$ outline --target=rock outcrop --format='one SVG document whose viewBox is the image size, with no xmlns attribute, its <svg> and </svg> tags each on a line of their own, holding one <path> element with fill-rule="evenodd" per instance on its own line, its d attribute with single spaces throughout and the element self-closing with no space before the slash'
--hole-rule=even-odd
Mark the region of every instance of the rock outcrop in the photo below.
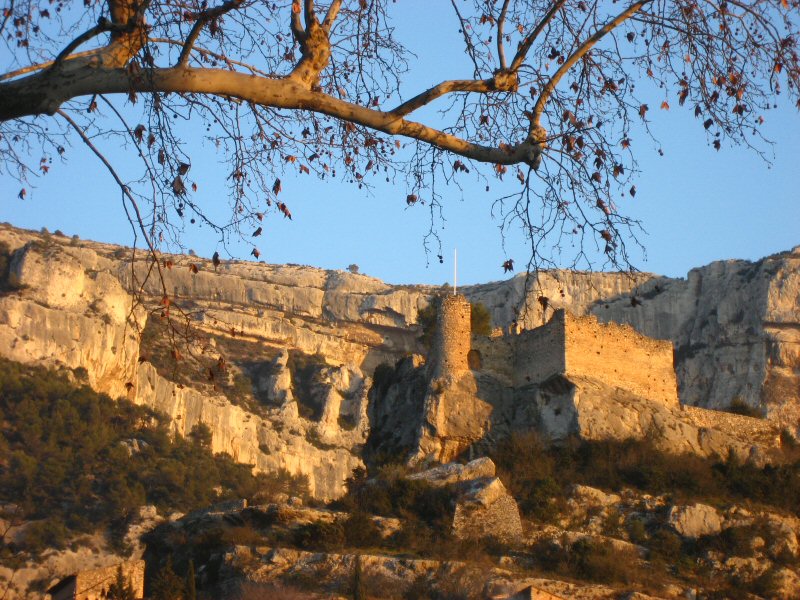
<svg viewBox="0 0 800 600">
<path fill-rule="evenodd" d="M 449 487 L 453 492 L 453 500 L 455 507 L 452 526 L 453 533 L 458 539 L 478 539 L 490 537 L 503 541 L 519 541 L 522 537 L 523 531 L 518 507 L 515 500 L 508 492 L 500 479 L 495 476 L 496 467 L 490 458 L 483 457 L 463 465 L 455 463 L 444 464 L 422 472 L 410 475 L 409 479 L 425 482 L 434 487 Z"/>
<path fill-rule="evenodd" d="M 114 397 L 124 397 L 168 415 L 175 431 L 186 436 L 198 423 L 210 426 L 213 448 L 264 471 L 282 470 L 308 477 L 310 493 L 321 500 L 340 496 L 346 478 L 363 463 L 358 451 L 368 434 L 367 394 L 371 386 L 370 372 L 380 363 L 393 361 L 416 347 L 414 324 L 418 309 L 426 306 L 429 292 L 423 288 L 397 289 L 365 276 L 295 266 L 279 267 L 240 262 L 225 263 L 215 270 L 209 261 L 187 256 L 163 257 L 160 280 L 145 254 L 132 263 L 129 249 L 1 227 L 0 249 L 7 257 L 8 273 L 0 273 L 0 353 L 15 361 L 71 369 L 96 390 Z M 155 348 L 147 347 L 149 324 L 163 322 L 170 312 L 190 328 L 193 337 L 174 351 L 185 354 L 183 364 L 165 365 L 169 358 L 169 344 L 158 361 Z M 290 352 L 321 357 L 308 374 L 313 383 L 300 399 L 288 364 Z M 235 354 L 238 360 L 225 364 L 213 382 L 208 382 L 201 368 L 203 355 Z M 218 377 L 229 379 L 249 369 L 254 373 L 239 395 L 251 398 L 249 404 L 226 393 Z M 312 409 L 302 406 L 302 399 L 315 405 Z"/>
<path fill-rule="evenodd" d="M 704 536 L 719 534 L 722 529 L 722 520 L 718 512 L 713 507 L 700 503 L 683 506 L 673 506 L 670 510 L 667 523 L 680 535 L 686 538 L 695 539 Z"/>
<path fill-rule="evenodd" d="M 99 582 L 107 585 L 115 579 L 118 564 L 126 564 L 125 570 L 131 580 L 135 580 L 136 588 L 141 596 L 144 563 L 141 559 L 146 551 L 141 537 L 165 520 L 163 516 L 159 516 L 154 506 L 142 506 L 133 517 L 122 537 L 129 553 L 123 554 L 109 546 L 107 535 L 102 531 L 90 536 L 84 536 L 69 547 L 58 550 L 49 548 L 37 557 L 16 563 L 0 564 L 0 587 L 4 600 L 23 600 L 38 596 L 34 590 L 44 590 L 56 585 L 64 578 L 74 574 L 84 573 L 77 583 L 77 589 L 85 591 Z M 24 530 L 17 532 L 0 518 L 0 528 L 4 533 L 4 541 L 12 546 L 16 535 L 24 535 Z M 74 594 L 54 597 L 88 597 Z M 133 566 L 135 573 L 130 573 Z"/>
<path fill-rule="evenodd" d="M 13 360 L 70 369 L 97 390 L 145 404 L 168 415 L 175 430 L 185 435 L 201 422 L 211 427 L 213 448 L 264 470 L 282 469 L 308 477 L 312 494 L 323 499 L 341 495 L 345 478 L 363 462 L 362 447 L 402 449 L 421 459 L 447 460 L 468 449 L 485 433 L 496 437 L 518 426 L 542 428 L 554 436 L 594 431 L 637 436 L 656 427 L 675 445 L 709 454 L 732 447 L 703 418 L 679 407 L 649 406 L 628 410 L 635 398 L 613 392 L 608 403 L 599 400 L 613 388 L 607 382 L 573 377 L 565 388 L 557 379 L 536 387 L 513 386 L 513 366 L 499 354 L 477 353 L 483 369 L 431 385 L 419 356 L 417 313 L 438 289 L 424 286 L 392 286 L 363 275 L 301 267 L 230 261 L 217 267 L 196 256 L 163 256 L 158 270 L 141 251 L 132 262 L 130 249 L 0 226 L 0 250 L 8 267 L 0 276 L 0 354 Z M 771 422 L 796 434 L 800 412 L 800 248 L 753 263 L 729 260 L 691 271 L 687 279 L 669 279 L 646 274 L 543 272 L 534 286 L 526 288 L 525 276 L 463 289 L 469 299 L 487 305 L 497 326 L 531 328 L 546 322 L 559 307 L 606 322 L 626 323 L 647 336 L 673 341 L 681 403 L 723 409 L 735 400 L 762 410 Z M 181 361 L 170 360 L 167 345 L 159 359 L 145 332 L 169 321 L 192 332 Z M 306 383 L 300 385 L 298 357 L 304 357 Z M 745 438 L 736 452 L 745 457 L 752 445 Z M 208 362 L 224 356 L 227 362 L 209 370 Z M 746 435 L 771 435 L 753 425 Z M 387 366 L 409 356 L 396 371 Z M 384 378 L 372 383 L 378 366 Z"/>
<path fill-rule="evenodd" d="M 453 519 L 453 531 L 455 536 L 461 539 L 479 539 L 490 537 L 498 540 L 516 542 L 522 538 L 523 532 L 518 506 L 514 498 L 510 495 L 500 479 L 496 477 L 488 477 L 474 480 L 460 486 Z"/>
<path fill-rule="evenodd" d="M 673 341 L 680 400 L 685 404 L 717 409 L 727 408 L 737 400 L 764 412 L 766 416 L 797 434 L 800 421 L 800 247 L 753 262 L 737 260 L 721 261 L 691 270 L 686 278 L 676 279 L 647 274 L 586 273 L 557 271 L 542 273 L 525 296 L 525 275 L 521 274 L 509 281 L 461 288 L 470 300 L 483 302 L 490 309 L 495 326 L 507 327 L 516 321 L 523 328 L 530 329 L 546 322 L 554 309 L 565 308 L 578 315 L 593 314 L 602 321 L 629 324 L 645 336 Z"/>
</svg>

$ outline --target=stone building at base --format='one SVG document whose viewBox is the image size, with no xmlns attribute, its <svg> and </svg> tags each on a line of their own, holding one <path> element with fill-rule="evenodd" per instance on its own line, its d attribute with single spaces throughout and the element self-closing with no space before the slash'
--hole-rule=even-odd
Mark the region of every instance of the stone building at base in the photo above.
<svg viewBox="0 0 800 600">
<path fill-rule="evenodd" d="M 50 600 L 105 600 L 109 589 L 116 580 L 120 567 L 123 576 L 131 585 L 136 599 L 144 598 L 144 580 L 145 560 L 140 560 L 126 562 L 112 566 L 82 571 L 63 579 L 47 591 Z"/>
</svg>

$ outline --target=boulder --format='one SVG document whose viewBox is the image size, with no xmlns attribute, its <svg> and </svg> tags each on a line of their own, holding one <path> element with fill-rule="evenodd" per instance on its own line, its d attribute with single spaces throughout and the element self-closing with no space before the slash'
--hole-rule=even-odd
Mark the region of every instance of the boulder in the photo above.
<svg viewBox="0 0 800 600">
<path fill-rule="evenodd" d="M 481 478 L 491 478 L 495 476 L 496 470 L 494 463 L 489 457 L 483 457 L 474 460 L 464 465 L 456 463 L 447 463 L 409 476 L 407 479 L 423 481 L 435 487 L 441 487 L 461 482 L 473 480 Z"/>
<path fill-rule="evenodd" d="M 720 533 L 722 529 L 722 521 L 716 509 L 707 505 L 698 503 L 692 505 L 674 506 L 670 509 L 668 523 L 677 533 L 686 538 L 695 539 L 707 535 L 714 535 Z"/>
<path fill-rule="evenodd" d="M 527 586 L 521 590 L 507 597 L 505 600 L 562 600 L 562 597 L 555 595 L 534 587 L 535 586 Z"/>
<path fill-rule="evenodd" d="M 772 590 L 773 594 L 771 597 L 777 600 L 786 600 L 800 598 L 800 577 L 793 570 L 785 568 L 778 568 L 772 575 Z"/>
<path fill-rule="evenodd" d="M 618 504 L 621 500 L 619 495 L 611 493 L 606 493 L 599 489 L 584 485 L 577 484 L 572 487 L 571 499 L 583 506 L 598 506 L 605 507 Z"/>
<path fill-rule="evenodd" d="M 790 520 L 782 518 L 777 515 L 770 515 L 768 519 L 768 525 L 769 535 L 767 551 L 770 557 L 779 561 L 796 559 L 800 549 L 798 543 L 797 536 Z"/>
<path fill-rule="evenodd" d="M 453 520 L 453 534 L 462 539 L 476 539 L 491 537 L 508 542 L 521 539 L 523 533 L 519 510 L 515 500 L 508 492 L 499 478 L 490 478 L 486 477 L 460 484 L 456 502 Z"/>
<path fill-rule="evenodd" d="M 462 539 L 478 539 L 491 536 L 505 541 L 519 539 L 523 533 L 519 511 L 515 500 L 508 492 L 499 478 L 495 477 L 496 468 L 492 460 L 487 457 L 482 457 L 463 465 L 456 463 L 447 463 L 407 477 L 411 480 L 422 481 L 434 487 L 452 486 L 455 509 L 453 520 L 453 534 Z"/>
</svg>

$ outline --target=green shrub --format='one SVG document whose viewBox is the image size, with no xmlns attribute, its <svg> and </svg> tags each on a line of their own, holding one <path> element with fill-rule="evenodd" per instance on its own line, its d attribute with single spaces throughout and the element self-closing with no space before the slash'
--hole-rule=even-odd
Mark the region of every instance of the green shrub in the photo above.
<svg viewBox="0 0 800 600">
<path fill-rule="evenodd" d="M 293 475 L 288 470 L 281 468 L 276 471 L 260 474 L 259 479 L 260 487 L 254 498 L 258 499 L 272 499 L 278 494 L 285 494 L 291 497 L 296 497 L 305 500 L 310 497 L 308 476 L 304 475 Z"/>
<path fill-rule="evenodd" d="M 635 551 L 615 548 L 609 543 L 598 542 L 585 538 L 574 543 L 570 549 L 576 575 L 582 579 L 587 579 L 603 583 L 614 583 L 618 582 L 628 584 L 640 580 L 640 574 L 637 565 L 639 559 Z"/>
<path fill-rule="evenodd" d="M 571 543 L 564 541 L 560 544 L 550 541 L 541 542 L 535 548 L 533 555 L 539 566 L 546 570 L 564 576 L 604 583 L 626 583 L 641 582 L 644 578 L 644 574 L 638 564 L 640 559 L 634 550 L 615 548 L 608 543 L 586 537 Z"/>
<path fill-rule="evenodd" d="M 677 565 L 685 556 L 683 541 L 679 535 L 667 529 L 659 529 L 652 535 L 648 546 L 654 555 L 653 558 L 661 560 L 665 564 Z"/>
<path fill-rule="evenodd" d="M 351 584 L 353 600 L 367 600 L 367 593 L 362 570 L 362 563 L 360 555 L 356 555 L 354 562 L 353 573 L 353 579 Z"/>
<path fill-rule="evenodd" d="M 339 523 L 334 521 L 330 523 L 322 522 L 315 522 L 302 525 L 293 532 L 293 543 L 300 548 L 330 552 L 331 551 L 341 551 L 345 546 L 346 540 L 344 527 Z"/>
<path fill-rule="evenodd" d="M 163 512 L 192 510 L 225 499 L 250 498 L 274 483 L 269 477 L 252 475 L 251 466 L 238 464 L 228 455 L 213 456 L 208 448 L 209 430 L 202 426 L 195 428 L 191 439 L 174 438 L 164 417 L 123 400 L 115 401 L 88 388 L 73 386 L 64 374 L 0 360 L 0 444 L 5 460 L 0 467 L 0 503 L 13 503 L 22 507 L 21 519 L 33 521 L 24 549 L 34 553 L 44 547 L 57 547 L 74 534 L 125 522 L 137 507 L 147 503 L 154 504 Z M 219 496 L 215 488 L 224 490 Z"/>
<path fill-rule="evenodd" d="M 117 570 L 115 580 L 106 592 L 106 596 L 107 600 L 135 600 L 136 598 L 135 592 L 129 579 L 124 576 L 121 564 Z"/>
<path fill-rule="evenodd" d="M 212 432 L 208 425 L 204 423 L 199 423 L 194 425 L 189 434 L 189 438 L 197 445 L 203 448 L 210 448 L 212 440 Z"/>
<path fill-rule="evenodd" d="M 541 438 L 535 433 L 513 435 L 497 445 L 491 455 L 497 466 L 498 474 L 512 495 L 516 499 L 523 514 L 540 521 L 551 522 L 558 516 L 559 508 L 566 500 L 563 484 L 557 480 L 556 463 L 550 451 Z"/>
<path fill-rule="evenodd" d="M 185 596 L 185 583 L 173 570 L 171 558 L 168 557 L 166 563 L 158 572 L 153 579 L 149 596 L 152 600 L 184 600 Z"/>
<path fill-rule="evenodd" d="M 331 444 L 323 441 L 320 436 L 318 430 L 312 427 L 307 430 L 305 437 L 307 442 L 316 448 L 326 451 L 327 450 L 334 450 L 340 447 L 334 444 Z"/>
<path fill-rule="evenodd" d="M 719 502 L 755 501 L 797 514 L 800 509 L 800 461 L 791 447 L 784 454 L 784 461 L 762 467 L 738 461 L 733 454 L 726 459 L 700 457 L 692 454 L 676 455 L 665 453 L 648 440 L 602 441 L 583 441 L 572 439 L 556 446 L 545 444 L 536 434 L 515 434 L 497 444 L 490 454 L 505 485 L 518 501 L 523 514 L 546 521 L 551 511 L 547 504 L 548 496 L 557 507 L 565 498 L 564 490 L 577 483 L 615 491 L 629 486 L 651 494 L 670 494 L 676 500 Z"/>
<path fill-rule="evenodd" d="M 249 524 L 239 526 L 235 526 L 225 529 L 221 536 L 222 544 L 249 546 L 256 546 L 264 543 L 264 537 L 259 531 Z"/>
<path fill-rule="evenodd" d="M 0 242 L 0 292 L 9 289 L 9 273 L 12 254 L 8 245 L 4 242 Z"/>
<path fill-rule="evenodd" d="M 470 317 L 471 326 L 471 330 L 473 334 L 488 336 L 491 332 L 492 325 L 489 311 L 483 303 L 471 303 L 471 313 Z"/>
<path fill-rule="evenodd" d="M 779 567 L 773 566 L 767 570 L 752 582 L 750 586 L 751 591 L 759 596 L 766 598 L 778 598 L 782 588 L 779 575 Z"/>
<path fill-rule="evenodd" d="M 351 511 L 358 511 L 389 517 L 415 517 L 430 525 L 436 524 L 443 518 L 452 518 L 453 510 L 450 490 L 446 488 L 436 488 L 423 481 L 407 479 L 404 470 L 389 466 L 380 470 L 375 478 L 368 480 L 365 469 L 355 469 L 351 478 L 346 481 L 347 495 L 341 500 L 342 506 Z"/>
<path fill-rule="evenodd" d="M 346 542 L 349 547 L 362 548 L 371 548 L 380 547 L 383 543 L 383 539 L 379 528 L 374 522 L 370 515 L 362 511 L 354 511 L 348 517 L 343 524 L 344 533 Z"/>
<path fill-rule="evenodd" d="M 641 519 L 632 519 L 627 523 L 628 535 L 631 542 L 635 544 L 642 545 L 646 543 L 647 535 L 645 524 Z"/>
<path fill-rule="evenodd" d="M 756 537 L 769 538 L 769 532 L 765 523 L 755 523 L 745 526 L 728 527 L 718 534 L 701 537 L 696 543 L 698 554 L 711 549 L 720 551 L 729 556 L 746 557 L 751 557 L 755 554 L 751 542 Z"/>
<path fill-rule="evenodd" d="M 23 547 L 33 552 L 40 552 L 49 548 L 62 549 L 69 536 L 69 532 L 63 521 L 55 517 L 32 522 L 24 529 L 23 543 Z"/>
<path fill-rule="evenodd" d="M 432 346 L 438 327 L 437 323 L 439 306 L 441 299 L 435 296 L 426 307 L 418 311 L 417 322 L 421 329 L 420 341 L 424 347 L 430 349 Z"/>
<path fill-rule="evenodd" d="M 727 412 L 754 418 L 763 418 L 762 412 L 757 408 L 749 405 L 744 399 L 738 397 L 733 399 L 733 400 L 727 409 Z"/>
<path fill-rule="evenodd" d="M 452 556 L 457 550 L 451 532 L 453 514 L 452 491 L 447 488 L 436 488 L 422 481 L 406 479 L 406 470 L 395 465 L 389 465 L 380 469 L 374 479 L 368 479 L 365 469 L 355 469 L 351 478 L 346 481 L 347 494 L 334 504 L 354 515 L 376 515 L 399 518 L 402 524 L 401 530 L 392 536 L 390 540 L 381 540 L 374 524 L 363 524 L 368 533 L 361 541 L 361 545 L 390 546 L 413 552 L 423 556 Z M 358 516 L 354 522 L 363 521 L 364 517 Z"/>
</svg>

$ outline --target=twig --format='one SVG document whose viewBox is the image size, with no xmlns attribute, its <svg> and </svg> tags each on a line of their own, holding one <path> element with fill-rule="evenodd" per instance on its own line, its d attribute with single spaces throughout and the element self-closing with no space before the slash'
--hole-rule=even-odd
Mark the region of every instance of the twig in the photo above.
<svg viewBox="0 0 800 600">
<path fill-rule="evenodd" d="M 105 166 L 120 188 L 123 194 L 129 201 L 136 215 L 136 221 L 148 247 L 152 258 L 158 270 L 161 284 L 164 295 L 167 295 L 167 291 L 162 270 L 158 258 L 158 253 L 149 236 L 144 225 L 142 216 L 137 202 L 131 193 L 128 187 L 121 179 L 114 168 L 106 158 L 97 148 L 78 124 L 65 112 L 61 108 L 55 112 L 60 116 L 76 131 L 83 141 Z"/>
<path fill-rule="evenodd" d="M 504 71 L 507 67 L 504 46 L 503 40 L 506 17 L 510 2 L 510 0 L 505 0 L 498 19 L 497 30 L 497 47 L 500 69 Z"/>
<path fill-rule="evenodd" d="M 197 21 L 194 24 L 184 44 L 178 60 L 178 66 L 186 66 L 188 62 L 191 51 L 204 26 L 210 21 L 217 18 L 242 4 L 243 0 L 230 0 L 217 7 L 204 11 L 198 15 Z"/>
<path fill-rule="evenodd" d="M 102 17 L 95 26 L 86 31 L 70 42 L 55 58 L 50 67 L 52 69 L 58 68 L 63 61 L 77 48 L 84 43 L 104 32 L 114 30 L 122 30 L 123 28 L 116 26 L 104 17 Z"/>
</svg>

